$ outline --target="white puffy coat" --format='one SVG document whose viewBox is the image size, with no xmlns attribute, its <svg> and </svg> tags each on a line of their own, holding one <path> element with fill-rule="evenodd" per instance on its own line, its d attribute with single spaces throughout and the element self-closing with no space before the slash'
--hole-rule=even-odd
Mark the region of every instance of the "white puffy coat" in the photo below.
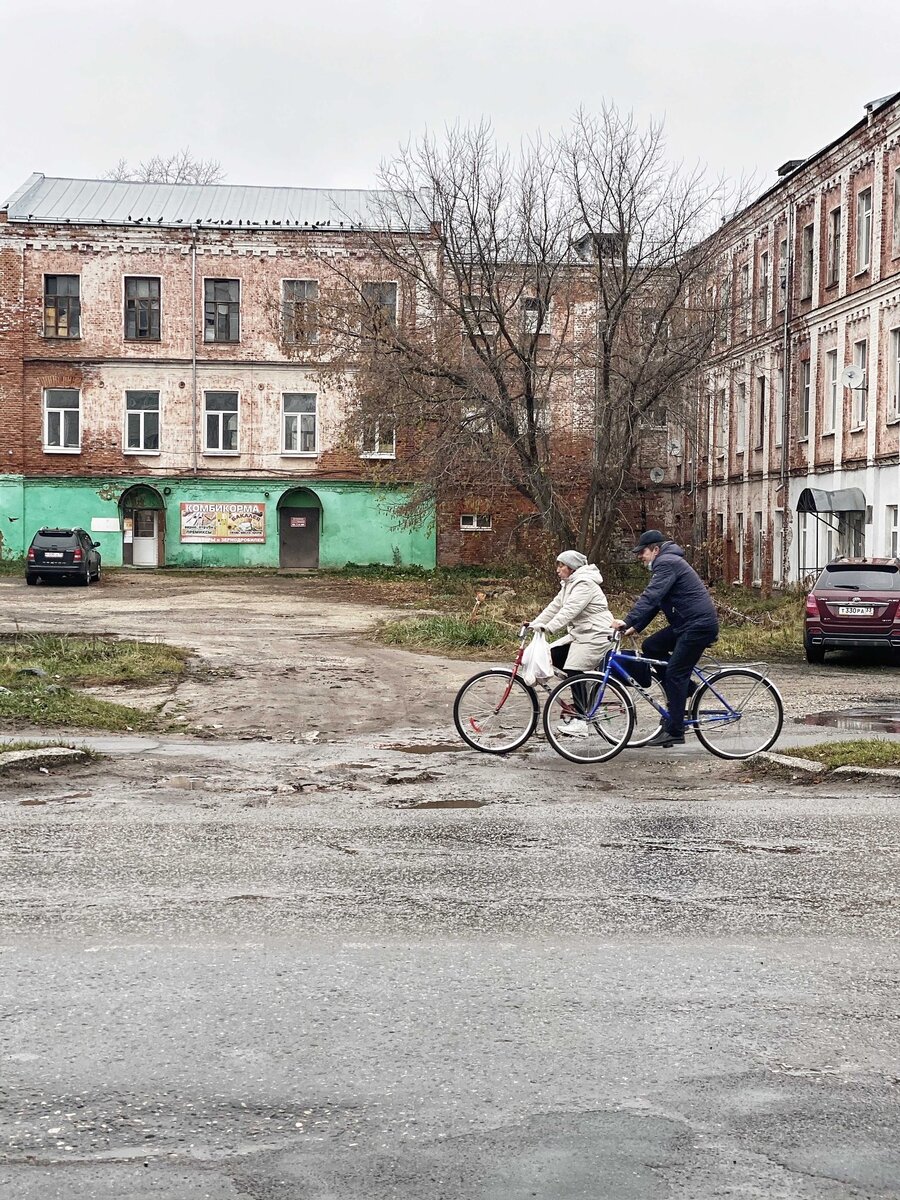
<svg viewBox="0 0 900 1200">
<path fill-rule="evenodd" d="M 566 670 L 594 670 L 609 647 L 613 619 L 602 586 L 602 576 L 595 564 L 587 564 L 579 568 L 561 583 L 559 593 L 534 620 L 533 624 L 542 625 L 550 634 L 566 628 L 569 636 L 558 640 L 556 644 L 572 643 L 565 664 Z"/>
</svg>

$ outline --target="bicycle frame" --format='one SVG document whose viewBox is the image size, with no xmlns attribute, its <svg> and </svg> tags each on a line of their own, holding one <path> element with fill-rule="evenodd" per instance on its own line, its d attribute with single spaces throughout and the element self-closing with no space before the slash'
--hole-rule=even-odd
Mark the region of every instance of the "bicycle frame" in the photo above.
<svg viewBox="0 0 900 1200">
<path fill-rule="evenodd" d="M 606 657 L 599 697 L 594 707 L 584 718 L 590 722 L 602 702 L 604 690 L 610 678 L 632 688 L 666 720 L 669 716 L 668 710 L 656 702 L 645 688 L 635 680 L 623 664 L 638 662 L 652 666 L 667 667 L 667 661 L 641 656 L 626 655 L 620 652 L 621 638 L 615 637 L 612 648 Z M 706 725 L 730 723 L 740 720 L 741 711 L 733 708 L 714 686 L 715 679 L 723 668 L 719 665 L 713 672 L 706 673 L 697 664 L 692 668 L 691 677 L 696 677 L 700 684 L 705 685 L 722 705 L 725 711 L 707 714 L 703 719 L 686 718 L 685 727 L 695 728 L 700 725 Z M 756 686 L 745 699 L 745 704 L 751 699 L 757 688 L 767 677 L 764 672 L 760 672 L 760 678 Z"/>
</svg>

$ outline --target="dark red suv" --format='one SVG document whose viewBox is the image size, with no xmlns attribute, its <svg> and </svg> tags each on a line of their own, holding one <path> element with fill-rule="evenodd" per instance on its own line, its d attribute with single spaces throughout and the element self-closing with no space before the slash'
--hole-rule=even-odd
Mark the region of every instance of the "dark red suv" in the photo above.
<svg viewBox="0 0 900 1200">
<path fill-rule="evenodd" d="M 900 650 L 900 560 L 893 558 L 840 558 L 829 563 L 820 574 L 806 600 L 805 633 L 804 639 L 806 658 L 809 663 L 822 663 L 827 650 L 866 647 Z"/>
</svg>

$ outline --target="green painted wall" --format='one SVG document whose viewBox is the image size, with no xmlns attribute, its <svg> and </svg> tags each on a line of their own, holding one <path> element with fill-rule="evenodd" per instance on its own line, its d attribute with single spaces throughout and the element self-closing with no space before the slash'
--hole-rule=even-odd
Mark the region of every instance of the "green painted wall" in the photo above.
<svg viewBox="0 0 900 1200">
<path fill-rule="evenodd" d="M 24 496 L 23 477 L 19 475 L 0 475 L 0 558 L 15 558 L 23 555 L 26 548 L 24 509 Z"/>
<path fill-rule="evenodd" d="M 161 480 L 119 479 L 62 479 L 24 480 L 17 476 L 0 476 L 0 525 L 3 535 L 2 551 L 5 556 L 22 555 L 40 526 L 80 526 L 90 531 L 92 518 L 118 518 L 120 497 L 127 488 L 143 482 L 162 492 L 165 487 L 172 491 L 163 497 L 166 507 L 166 564 L 203 567 L 279 566 L 278 503 L 288 490 L 283 481 L 184 479 Z M 433 519 L 429 528 L 408 529 L 397 524 L 395 508 L 407 498 L 404 489 L 383 489 L 347 482 L 318 482 L 301 492 L 285 496 L 289 506 L 310 505 L 310 491 L 318 498 L 321 507 L 320 566 L 337 568 L 348 562 L 417 564 L 431 569 L 436 563 L 436 543 Z M 192 501 L 235 503 L 266 503 L 266 543 L 229 545 L 180 543 L 180 503 Z M 122 533 L 94 531 L 105 565 L 116 566 L 122 564 Z"/>
</svg>

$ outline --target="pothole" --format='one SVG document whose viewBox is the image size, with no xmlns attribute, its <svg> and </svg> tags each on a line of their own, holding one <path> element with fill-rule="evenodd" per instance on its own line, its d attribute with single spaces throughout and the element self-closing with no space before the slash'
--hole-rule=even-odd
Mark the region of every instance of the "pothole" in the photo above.
<svg viewBox="0 0 900 1200">
<path fill-rule="evenodd" d="M 875 732 L 900 734 L 900 708 L 894 701 L 887 703 L 872 703 L 842 710 L 813 713 L 797 719 L 797 723 L 860 732 Z"/>
</svg>

